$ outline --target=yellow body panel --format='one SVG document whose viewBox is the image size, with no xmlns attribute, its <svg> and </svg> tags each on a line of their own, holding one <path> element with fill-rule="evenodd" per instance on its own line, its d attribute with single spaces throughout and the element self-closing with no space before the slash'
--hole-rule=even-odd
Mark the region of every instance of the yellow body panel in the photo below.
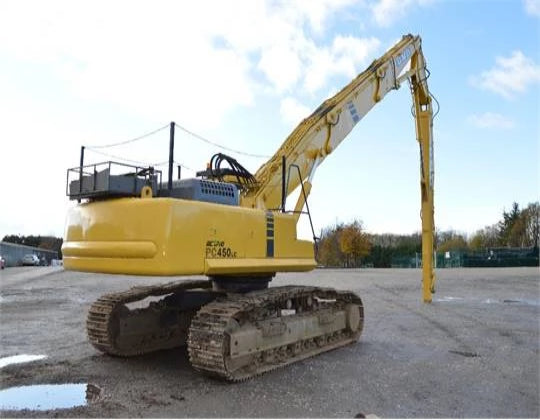
<svg viewBox="0 0 540 420">
<path fill-rule="evenodd" d="M 280 213 L 271 213 L 260 210 L 188 200 L 165 198 L 124 198 L 80 204 L 69 211 L 67 219 L 64 244 L 62 248 L 65 268 L 70 270 L 143 275 L 239 275 L 273 273 L 279 271 L 309 271 L 315 267 L 313 243 L 296 239 L 296 220 L 294 216 Z"/>
<path fill-rule="evenodd" d="M 314 268 L 312 259 L 290 258 L 247 258 L 242 260 L 240 264 L 237 259 L 206 259 L 206 267 L 205 274 L 212 275 L 232 275 L 246 273 L 257 274 L 261 273 L 274 272 L 301 271 L 308 271 Z"/>
</svg>

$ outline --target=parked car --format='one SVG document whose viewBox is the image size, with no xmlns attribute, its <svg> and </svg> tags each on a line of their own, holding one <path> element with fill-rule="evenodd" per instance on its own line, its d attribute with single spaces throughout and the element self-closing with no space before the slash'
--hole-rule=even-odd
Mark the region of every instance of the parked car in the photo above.
<svg viewBox="0 0 540 420">
<path fill-rule="evenodd" d="M 40 260 L 39 259 L 36 255 L 32 254 L 27 254 L 23 257 L 22 261 L 22 265 L 26 266 L 27 265 L 37 266 L 40 264 Z"/>
<path fill-rule="evenodd" d="M 2 256 L 1 254 L 0 256 L 0 265 L 1 269 L 4 269 L 5 267 L 5 260 Z"/>
</svg>

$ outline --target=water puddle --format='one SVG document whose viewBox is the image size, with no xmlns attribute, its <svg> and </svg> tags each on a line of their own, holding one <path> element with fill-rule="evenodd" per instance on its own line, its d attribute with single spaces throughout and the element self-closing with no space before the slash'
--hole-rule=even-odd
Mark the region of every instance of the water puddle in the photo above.
<svg viewBox="0 0 540 420">
<path fill-rule="evenodd" d="M 540 302 L 539 300 L 527 299 L 506 299 L 502 301 L 502 302 L 506 304 L 522 304 L 536 306 L 540 306 Z"/>
<path fill-rule="evenodd" d="M 8 293 L 1 296 L 0 297 L 0 304 L 8 304 L 13 302 L 16 301 L 17 297 L 12 297 L 15 295 Z"/>
<path fill-rule="evenodd" d="M 480 357 L 479 353 L 467 351 L 453 350 L 449 350 L 449 352 L 455 354 L 460 355 L 466 357 L 472 357 L 472 358 L 476 357 Z"/>
<path fill-rule="evenodd" d="M 464 299 L 460 297 L 458 297 L 446 296 L 439 299 L 434 299 L 435 302 L 448 302 L 461 301 Z"/>
<path fill-rule="evenodd" d="M 437 299 L 432 300 L 435 302 L 443 302 L 466 303 L 470 303 L 493 304 L 520 304 L 536 306 L 540 306 L 540 301 L 536 300 L 528 299 L 499 299 L 487 298 L 483 299 L 477 298 L 466 298 L 460 297 L 444 296 L 444 297 Z"/>
<path fill-rule="evenodd" d="M 500 301 L 495 299 L 488 298 L 483 300 L 482 299 L 481 303 L 488 304 L 494 304 L 501 303 Z"/>
<path fill-rule="evenodd" d="M 0 358 L 0 368 L 13 364 L 24 363 L 43 359 L 47 357 L 48 356 L 42 355 L 29 355 L 24 354 L 20 355 L 11 356 Z"/>
<path fill-rule="evenodd" d="M 91 402 L 95 402 L 99 397 L 101 393 L 101 389 L 93 384 L 80 383 L 82 384 L 53 384 L 35 385 L 16 387 L 6 389 L 0 391 L 0 410 L 46 410 L 71 408 L 86 405 Z"/>
<path fill-rule="evenodd" d="M 73 301 L 77 303 L 81 303 L 82 304 L 87 302 L 84 298 L 78 297 L 76 297 L 72 299 Z"/>
<path fill-rule="evenodd" d="M 379 417 L 374 414 L 365 414 L 361 412 L 359 412 L 353 417 L 356 419 L 379 419 Z"/>
</svg>

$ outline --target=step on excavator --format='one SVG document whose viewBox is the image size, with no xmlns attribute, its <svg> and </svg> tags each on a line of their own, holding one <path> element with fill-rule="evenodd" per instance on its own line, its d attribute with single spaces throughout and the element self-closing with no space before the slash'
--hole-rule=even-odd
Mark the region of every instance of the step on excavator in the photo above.
<svg viewBox="0 0 540 420">
<path fill-rule="evenodd" d="M 357 341 L 363 329 L 364 310 L 361 298 L 352 292 L 311 286 L 267 287 L 277 272 L 308 272 L 316 267 L 314 243 L 297 239 L 296 227 L 301 215 L 310 213 L 307 202 L 316 169 L 338 146 L 369 111 L 391 91 L 408 81 L 412 96 L 417 138 L 420 148 L 420 170 L 423 274 L 423 300 L 430 303 L 435 281 L 433 266 L 433 238 L 434 234 L 432 100 L 427 84 L 428 72 L 419 36 L 406 35 L 333 97 L 326 100 L 294 129 L 274 155 L 253 175 L 233 158 L 223 154 L 214 155 L 206 169 L 197 173 L 195 178 L 173 180 L 174 122 L 171 126 L 168 183 L 162 182 L 162 173 L 153 167 L 140 167 L 108 161 L 84 166 L 84 146 L 81 150 L 80 166 L 67 170 L 66 195 L 77 203 L 68 213 L 62 250 L 65 270 L 111 274 L 111 282 L 122 281 L 120 274 L 147 276 L 205 276 L 200 280 L 187 279 L 156 285 L 135 287 L 122 292 L 105 294 L 90 306 L 86 324 L 89 340 L 96 349 L 110 355 L 126 357 L 186 345 L 191 365 L 200 372 L 230 381 L 239 381 Z M 286 199 L 297 187 L 300 192 L 293 210 L 286 210 Z"/>
</svg>

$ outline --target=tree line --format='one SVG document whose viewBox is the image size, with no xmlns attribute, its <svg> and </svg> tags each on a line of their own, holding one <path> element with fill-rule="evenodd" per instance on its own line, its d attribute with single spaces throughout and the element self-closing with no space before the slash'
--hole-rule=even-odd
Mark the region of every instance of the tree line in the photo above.
<svg viewBox="0 0 540 420">
<path fill-rule="evenodd" d="M 349 223 L 340 223 L 323 229 L 317 248 L 317 260 L 320 265 L 335 267 L 358 267 L 368 265 L 375 267 L 390 267 L 394 258 L 410 256 L 421 253 L 421 236 L 420 232 L 409 235 L 383 234 L 371 234 L 367 233 L 361 221 L 355 220 Z M 461 251 L 477 251 L 500 247 L 536 248 L 534 252 L 538 253 L 540 230 L 540 207 L 539 202 L 531 203 L 521 210 L 518 203 L 514 202 L 509 211 L 503 210 L 501 219 L 496 223 L 478 230 L 471 235 L 467 235 L 453 230 L 435 232 L 435 245 L 438 252 Z"/>
</svg>

